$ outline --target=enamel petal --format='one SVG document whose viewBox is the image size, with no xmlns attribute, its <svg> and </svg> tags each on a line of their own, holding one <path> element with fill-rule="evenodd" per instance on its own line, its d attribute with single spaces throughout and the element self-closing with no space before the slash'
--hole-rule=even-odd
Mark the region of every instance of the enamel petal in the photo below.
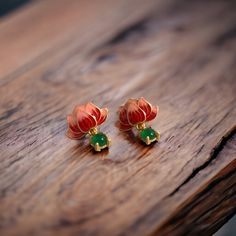
<svg viewBox="0 0 236 236">
<path fill-rule="evenodd" d="M 95 105 L 91 102 L 89 103 L 87 103 L 85 107 L 85 111 L 90 114 L 90 115 L 95 116 L 96 120 L 98 121 L 100 119 L 101 115 L 101 110 Z"/>
<path fill-rule="evenodd" d="M 130 125 L 135 125 L 139 123 L 145 122 L 146 118 L 146 115 L 144 111 L 135 103 L 130 103 L 127 109 L 127 117 Z"/>
<path fill-rule="evenodd" d="M 83 111 L 78 111 L 77 114 L 77 122 L 78 126 L 81 131 L 81 132 L 86 133 L 92 128 L 96 127 L 97 125 L 96 118 L 93 116 Z"/>
<path fill-rule="evenodd" d="M 101 113 L 100 118 L 97 122 L 97 125 L 99 125 L 103 123 L 106 119 L 107 118 L 108 110 L 107 108 L 103 108 L 102 110 L 101 108 Z"/>
<path fill-rule="evenodd" d="M 68 138 L 73 139 L 79 139 L 84 138 L 82 137 L 86 134 L 79 132 L 81 133 L 75 133 L 69 128 L 66 135 L 67 135 Z"/>
<path fill-rule="evenodd" d="M 119 117 L 120 123 L 122 123 L 124 125 L 129 125 L 129 122 L 127 116 L 127 112 L 125 108 L 123 107 L 121 107 L 119 113 Z"/>
<path fill-rule="evenodd" d="M 68 115 L 67 118 L 68 125 L 71 130 L 76 133 L 79 133 L 80 131 L 77 124 L 76 120 L 75 120 L 73 115 Z"/>
<path fill-rule="evenodd" d="M 145 113 L 147 118 L 149 116 L 152 110 L 152 105 L 148 102 L 142 97 L 138 100 L 138 105 Z"/>
<path fill-rule="evenodd" d="M 159 110 L 158 106 L 153 106 L 151 113 L 149 115 L 146 120 L 149 121 L 153 120 L 156 116 Z"/>
<path fill-rule="evenodd" d="M 127 131 L 132 129 L 132 126 L 130 125 L 125 125 L 121 123 L 119 125 L 119 129 L 122 131 Z"/>
</svg>

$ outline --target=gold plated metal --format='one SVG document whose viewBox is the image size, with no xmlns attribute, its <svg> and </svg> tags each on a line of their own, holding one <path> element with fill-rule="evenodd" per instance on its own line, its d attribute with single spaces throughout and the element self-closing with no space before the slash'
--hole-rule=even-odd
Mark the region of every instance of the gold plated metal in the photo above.
<svg viewBox="0 0 236 236">
<path fill-rule="evenodd" d="M 148 127 L 147 123 L 155 118 L 159 110 L 158 106 L 153 106 L 142 97 L 139 99 L 130 99 L 123 105 L 119 108 L 119 126 L 120 130 L 125 131 L 131 130 L 134 127 L 138 130 L 140 139 L 145 143 L 149 145 L 153 142 L 161 140 L 160 139 L 160 133 L 156 131 L 149 126 Z"/>
<path fill-rule="evenodd" d="M 76 106 L 71 114 L 67 116 L 68 127 L 67 136 L 71 139 L 80 139 L 88 135 L 90 136 L 90 145 L 93 146 L 94 150 L 98 152 L 100 152 L 102 149 L 107 148 L 111 146 L 111 140 L 103 133 L 98 130 L 98 126 L 102 124 L 106 120 L 108 112 L 108 108 L 103 108 L 101 109 L 97 107 L 97 106 L 90 102 L 86 104 L 81 106 Z"/>
</svg>

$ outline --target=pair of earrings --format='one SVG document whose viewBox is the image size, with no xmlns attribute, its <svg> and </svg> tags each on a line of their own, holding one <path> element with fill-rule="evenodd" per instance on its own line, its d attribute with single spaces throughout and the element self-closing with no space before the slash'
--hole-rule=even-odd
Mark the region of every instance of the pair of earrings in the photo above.
<svg viewBox="0 0 236 236">
<path fill-rule="evenodd" d="M 105 122 L 108 114 L 108 108 L 99 108 L 95 105 L 90 102 L 86 104 L 81 106 L 76 106 L 71 114 L 67 116 L 68 127 L 67 136 L 71 139 L 81 139 L 87 135 L 91 136 L 90 137 L 90 144 L 96 151 L 100 151 L 111 146 L 111 140 L 103 133 L 99 131 L 98 126 Z M 135 127 L 139 134 L 141 140 L 148 145 L 155 141 L 160 141 L 160 134 L 145 123 L 153 120 L 156 116 L 158 112 L 158 107 L 152 105 L 148 102 L 142 97 L 139 99 L 129 99 L 125 104 L 120 107 L 118 111 L 119 121 L 119 129 L 122 131 L 128 131 Z"/>
</svg>

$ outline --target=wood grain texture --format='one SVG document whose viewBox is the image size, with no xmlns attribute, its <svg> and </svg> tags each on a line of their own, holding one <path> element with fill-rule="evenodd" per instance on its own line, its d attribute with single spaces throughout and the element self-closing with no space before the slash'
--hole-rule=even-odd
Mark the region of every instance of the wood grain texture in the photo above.
<svg viewBox="0 0 236 236">
<path fill-rule="evenodd" d="M 0 104 L 1 123 L 0 138 L 1 152 L 0 163 L 0 235 L 177 235 L 210 235 L 226 222 L 236 211 L 236 44 L 235 35 L 236 7 L 234 1 L 105 1 L 51 1 L 37 1 L 14 15 L 5 18 L 0 24 L 0 51 L 3 62 L 0 66 L 1 85 L 0 90 L 1 97 Z M 107 106 L 110 111 L 108 120 L 101 128 L 113 141 L 112 147 L 107 151 L 95 154 L 89 146 L 88 141 L 74 142 L 66 138 L 66 116 L 77 103 L 84 103 L 91 100 L 99 106 Z M 144 97 L 160 107 L 160 113 L 153 127 L 161 132 L 161 142 L 150 147 L 144 147 L 132 133 L 120 133 L 114 125 L 117 119 L 116 110 L 128 97 Z"/>
</svg>

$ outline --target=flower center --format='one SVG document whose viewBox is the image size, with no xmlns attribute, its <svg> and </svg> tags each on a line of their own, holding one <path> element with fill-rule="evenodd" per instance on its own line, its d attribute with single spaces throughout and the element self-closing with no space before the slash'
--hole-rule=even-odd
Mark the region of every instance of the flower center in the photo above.
<svg viewBox="0 0 236 236">
<path fill-rule="evenodd" d="M 146 127 L 145 123 L 140 123 L 136 125 L 137 130 L 141 131 L 145 129 Z"/>
<path fill-rule="evenodd" d="M 92 135 L 90 136 L 97 134 L 98 132 L 97 128 L 91 128 L 88 133 L 90 134 L 88 135 Z"/>
</svg>

